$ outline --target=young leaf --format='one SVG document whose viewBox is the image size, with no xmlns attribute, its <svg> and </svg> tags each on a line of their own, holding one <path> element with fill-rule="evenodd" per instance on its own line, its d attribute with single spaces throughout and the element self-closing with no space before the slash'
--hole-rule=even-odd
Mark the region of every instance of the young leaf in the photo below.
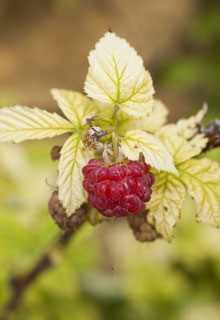
<svg viewBox="0 0 220 320">
<path fill-rule="evenodd" d="M 79 208 L 84 201 L 86 201 L 86 193 L 83 187 L 83 181 L 82 168 L 87 164 L 89 160 L 94 154 L 90 151 L 85 151 L 83 144 L 81 140 L 81 135 L 75 134 L 68 138 L 63 147 L 61 151 L 61 156 L 59 162 L 58 168 L 59 174 L 57 183 L 59 188 L 59 199 L 62 203 L 68 216 L 75 212 L 75 210 Z"/>
<path fill-rule="evenodd" d="M 52 89 L 51 92 L 53 97 L 57 102 L 60 108 L 66 117 L 72 122 L 74 126 L 78 127 L 82 127 L 85 124 L 86 118 L 90 118 L 96 114 L 98 110 L 94 103 L 89 99 L 80 93 L 78 92 L 70 91 L 66 90 Z"/>
<path fill-rule="evenodd" d="M 163 127 L 156 133 L 156 136 L 161 139 L 164 143 L 169 151 L 173 157 L 176 165 L 185 161 L 201 153 L 201 152 L 205 147 L 208 141 L 204 134 L 198 134 L 191 137 L 186 138 L 185 131 L 174 124 L 170 124 Z"/>
<path fill-rule="evenodd" d="M 118 37 L 113 33 L 108 32 L 96 45 L 95 50 L 92 50 L 89 55 L 89 71 L 85 83 L 85 92 L 92 98 L 99 101 L 120 106 L 122 110 L 131 115 L 137 117 L 147 116 L 152 110 L 153 102 L 152 97 L 154 93 L 151 76 L 144 68 L 142 59 L 130 45 L 125 40 Z"/>
<path fill-rule="evenodd" d="M 187 119 L 180 119 L 177 123 L 178 128 L 183 132 L 186 139 L 193 137 L 198 131 L 198 125 L 200 125 L 202 121 L 205 117 L 207 112 L 207 106 L 208 105 L 204 104 L 203 108 L 197 112 L 197 114 Z"/>
<path fill-rule="evenodd" d="M 186 192 L 184 184 L 181 182 L 180 178 L 172 174 L 166 173 L 159 173 L 155 175 L 156 181 L 152 189 L 152 195 L 151 200 L 147 206 L 149 210 L 148 219 L 149 223 L 155 225 L 157 232 L 161 234 L 166 240 L 171 240 L 174 226 L 176 225 L 177 221 L 180 216 L 181 210 L 182 205 L 185 198 L 185 194 Z"/>
<path fill-rule="evenodd" d="M 208 140 L 203 133 L 198 133 L 198 126 L 204 118 L 206 114 L 206 109 L 205 107 L 199 111 L 196 115 L 191 117 L 188 119 L 182 119 L 177 122 L 177 124 L 173 124 L 167 125 L 161 128 L 155 135 L 160 138 L 165 144 L 168 149 L 173 156 L 174 157 L 174 161 L 176 165 L 185 161 L 200 154 L 207 144 Z"/>
<path fill-rule="evenodd" d="M 141 119 L 142 123 L 142 126 L 141 127 L 148 132 L 152 132 L 153 133 L 160 129 L 166 122 L 167 120 L 168 110 L 164 103 L 162 101 L 155 99 L 153 103 L 153 109 L 151 114 L 147 118 L 143 118 Z"/>
<path fill-rule="evenodd" d="M 31 108 L 19 106 L 13 107 L 7 107 L 0 109 L 0 142 L 15 142 L 15 143 L 30 139 L 41 139 L 55 136 L 60 135 L 67 132 L 73 132 L 73 125 L 68 121 L 61 117 L 55 113 L 50 113 L 44 110 L 36 108 Z"/>
<path fill-rule="evenodd" d="M 145 156 L 145 161 L 153 167 L 160 171 L 161 170 L 170 172 L 174 173 L 178 175 L 178 173 L 174 165 L 172 157 L 163 144 L 158 138 L 150 134 L 140 130 L 132 130 L 127 132 L 124 139 L 123 139 L 121 144 L 123 152 L 126 157 L 131 160 L 138 160 L 140 152 Z"/>
<path fill-rule="evenodd" d="M 120 134 L 124 135 L 130 128 L 135 129 L 143 130 L 148 132 L 153 133 L 160 129 L 163 126 L 167 119 L 168 111 L 165 105 L 159 100 L 154 100 L 153 105 L 153 109 L 151 113 L 148 117 L 143 117 L 139 119 L 138 119 L 134 117 L 130 116 L 122 111 L 117 113 L 118 128 L 119 134 Z"/>
<path fill-rule="evenodd" d="M 220 169 L 219 164 L 209 159 L 191 159 L 178 166 L 179 171 L 182 179 L 185 183 L 187 185 L 189 194 L 195 199 L 197 206 L 197 222 L 205 222 L 217 227 L 220 227 Z"/>
</svg>

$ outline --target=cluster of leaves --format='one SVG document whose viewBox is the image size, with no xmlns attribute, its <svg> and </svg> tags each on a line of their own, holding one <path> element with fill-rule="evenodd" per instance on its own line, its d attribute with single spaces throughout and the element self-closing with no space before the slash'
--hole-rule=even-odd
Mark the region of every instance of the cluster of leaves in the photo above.
<svg viewBox="0 0 220 320">
<path fill-rule="evenodd" d="M 180 120 L 175 124 L 169 124 L 162 127 L 156 134 L 163 141 L 173 157 L 175 165 L 179 173 L 179 176 L 168 173 L 160 173 L 156 174 L 156 183 L 154 187 L 152 198 L 150 205 L 150 211 L 149 220 L 156 223 L 157 229 L 165 238 L 170 239 L 172 235 L 172 231 L 180 215 L 183 202 L 186 196 L 186 190 L 196 200 L 197 210 L 197 222 L 206 222 L 217 227 L 220 226 L 220 171 L 219 164 L 209 159 L 195 159 L 195 157 L 201 154 L 202 150 L 206 147 L 208 140 L 204 135 L 198 132 L 198 124 L 200 124 L 206 113 L 205 107 L 195 115 L 186 120 Z"/>
<path fill-rule="evenodd" d="M 71 134 L 62 147 L 58 168 L 58 177 L 57 184 L 59 192 L 59 198 L 66 210 L 67 215 L 70 215 L 86 201 L 86 194 L 82 185 L 82 169 L 94 155 L 94 151 L 89 150 L 83 145 L 82 138 L 87 129 L 88 119 L 95 119 L 94 124 L 101 124 L 103 129 L 108 128 L 108 135 L 104 138 L 106 143 L 111 143 L 112 131 L 116 135 L 124 155 L 131 160 L 138 160 L 140 153 L 144 154 L 146 162 L 155 170 L 156 180 L 150 205 L 148 218 L 150 223 L 154 224 L 158 232 L 165 238 L 170 240 L 172 236 L 172 230 L 178 219 L 187 189 L 190 194 L 196 199 L 198 209 L 197 216 L 198 221 L 204 221 L 216 226 L 220 225 L 220 184 L 220 170 L 218 164 L 206 159 L 192 159 L 200 154 L 205 147 L 208 141 L 204 134 L 198 132 L 198 126 L 205 115 L 205 110 L 201 110 L 197 115 L 186 120 L 179 120 L 177 124 L 165 125 L 167 110 L 163 103 L 153 99 L 154 91 L 150 74 L 145 70 L 142 59 L 136 52 L 125 40 L 118 37 L 113 33 L 108 32 L 96 45 L 89 55 L 89 68 L 85 83 L 85 91 L 92 100 L 77 92 L 53 89 L 52 94 L 67 120 L 54 113 L 49 113 L 40 109 L 17 106 L 0 109 L 0 142 L 19 142 L 29 139 L 40 139 L 67 133 Z"/>
</svg>

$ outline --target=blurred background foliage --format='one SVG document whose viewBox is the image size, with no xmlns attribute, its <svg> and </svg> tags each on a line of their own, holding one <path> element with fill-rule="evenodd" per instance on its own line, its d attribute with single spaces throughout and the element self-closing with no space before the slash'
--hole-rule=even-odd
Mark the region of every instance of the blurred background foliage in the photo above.
<svg viewBox="0 0 220 320">
<path fill-rule="evenodd" d="M 219 71 L 220 67 L 220 1 L 184 0 L 154 0 L 111 0 L 37 0 L 0 0 L 0 106 L 19 104 L 42 107 L 48 110 L 58 111 L 49 94 L 49 88 L 56 87 L 82 91 L 83 83 L 88 67 L 86 58 L 89 51 L 110 26 L 118 35 L 125 37 L 139 52 L 153 76 L 157 94 L 167 105 L 170 111 L 169 120 L 173 121 L 181 117 L 190 115 L 198 110 L 205 100 L 209 105 L 209 118 L 219 117 L 220 85 Z M 190 320 L 220 319 L 220 231 L 206 225 L 196 224 L 194 220 L 194 204 L 190 198 L 186 200 L 182 214 L 182 218 L 175 231 L 175 239 L 170 245 L 161 239 L 149 245 L 137 243 L 126 223 L 123 219 L 99 225 L 94 229 L 88 225 L 83 228 L 62 256 L 56 256 L 57 266 L 43 275 L 30 289 L 22 306 L 11 319 L 48 320 L 72 319 L 87 320 L 149 319 Z M 32 266 L 42 252 L 59 232 L 47 212 L 47 202 L 52 192 L 48 184 L 54 185 L 56 180 L 56 164 L 50 160 L 49 151 L 54 144 L 61 144 L 63 137 L 49 141 L 24 143 L 20 145 L 0 145 L 0 309 L 10 293 L 9 281 L 12 276 L 23 272 Z M 219 151 L 215 150 L 207 155 L 219 162 Z"/>
</svg>

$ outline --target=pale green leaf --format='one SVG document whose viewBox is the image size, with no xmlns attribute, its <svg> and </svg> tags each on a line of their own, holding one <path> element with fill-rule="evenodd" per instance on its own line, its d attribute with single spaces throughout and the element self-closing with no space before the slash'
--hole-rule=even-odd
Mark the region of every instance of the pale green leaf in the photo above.
<svg viewBox="0 0 220 320">
<path fill-rule="evenodd" d="M 198 127 L 204 119 L 207 113 L 207 107 L 205 104 L 202 109 L 198 111 L 196 115 L 189 117 L 191 118 L 185 119 L 180 119 L 177 123 L 179 130 L 183 132 L 185 138 L 188 139 L 189 139 L 195 135 L 198 131 Z"/>
<path fill-rule="evenodd" d="M 159 100 L 154 100 L 153 105 L 153 109 L 151 113 L 148 117 L 143 117 L 139 119 L 138 119 L 134 117 L 130 116 L 122 111 L 117 113 L 118 128 L 119 134 L 125 134 L 128 130 L 132 129 L 136 129 L 143 130 L 148 132 L 153 133 L 158 130 L 163 126 L 167 119 L 168 111 L 165 105 Z"/>
<path fill-rule="evenodd" d="M 140 153 L 143 153 L 146 163 L 150 164 L 153 167 L 160 171 L 160 170 L 165 171 L 172 172 L 178 175 L 178 173 L 174 165 L 172 157 L 166 148 L 160 140 L 156 137 L 150 134 L 140 130 L 132 130 L 127 132 L 124 139 L 122 140 L 121 145 L 124 154 L 128 159 L 133 160 L 138 160 Z"/>
<path fill-rule="evenodd" d="M 186 192 L 184 184 L 181 182 L 180 178 L 175 175 L 168 173 L 159 173 L 155 175 L 156 181 L 152 189 L 152 196 L 150 201 L 147 205 L 147 209 L 149 209 L 148 218 L 149 223 L 155 225 L 157 232 L 161 234 L 166 240 L 171 240 L 173 232 L 173 229 L 177 222 L 180 215 L 183 202 L 185 198 L 185 194 Z"/>
<path fill-rule="evenodd" d="M 61 117 L 55 113 L 50 113 L 44 110 L 36 108 L 31 108 L 19 106 L 13 107 L 7 107 L 0 109 L 0 142 L 20 142 L 25 140 L 34 139 L 40 139 L 57 136 L 67 132 L 73 132 L 73 125 L 68 121 Z"/>
<path fill-rule="evenodd" d="M 179 129 L 175 124 L 171 124 L 165 126 L 159 130 L 156 135 L 162 140 L 173 157 L 176 165 L 185 161 L 200 154 L 203 149 L 206 145 L 208 140 L 207 139 L 204 135 L 205 134 L 198 134 L 192 137 L 187 139 L 184 135 L 184 131 Z"/>
<path fill-rule="evenodd" d="M 133 116 L 138 117 L 147 116 L 152 111 L 153 103 L 152 97 L 154 93 L 151 76 L 144 68 L 142 59 L 136 52 L 127 42 L 127 41 L 118 37 L 113 33 L 107 32 L 96 45 L 95 50 L 92 50 L 89 55 L 89 69 L 85 83 L 85 92 L 93 99 L 106 103 L 119 105 L 125 112 Z"/>
<path fill-rule="evenodd" d="M 59 161 L 58 170 L 59 174 L 57 183 L 59 190 L 59 198 L 63 205 L 66 210 L 67 215 L 70 215 L 75 212 L 75 210 L 79 208 L 84 201 L 86 201 L 86 193 L 83 187 L 83 179 L 82 168 L 88 163 L 89 159 L 93 157 L 93 152 L 85 150 L 84 146 L 81 140 L 81 135 L 75 134 L 68 138 L 63 147 L 61 151 L 61 156 Z"/>
<path fill-rule="evenodd" d="M 195 116 L 191 117 L 188 119 L 179 120 L 176 124 L 170 124 L 163 127 L 159 130 L 156 134 L 164 143 L 173 157 L 176 165 L 185 161 L 200 154 L 205 147 L 208 141 L 204 134 L 198 133 L 198 125 L 202 120 L 204 116 L 204 108 Z"/>
<path fill-rule="evenodd" d="M 66 117 L 72 122 L 74 126 L 78 127 L 82 127 L 85 123 L 87 118 L 90 118 L 97 114 L 98 109 L 92 101 L 83 95 L 81 93 L 72 91 L 56 89 L 52 89 L 51 91 L 52 95 L 57 102 L 60 108 Z"/>
<path fill-rule="evenodd" d="M 217 227 L 220 227 L 220 168 L 219 164 L 209 159 L 191 159 L 178 166 L 179 171 L 182 179 L 185 183 L 187 185 L 189 194 L 195 199 L 197 206 L 197 222 L 205 222 Z"/>
</svg>

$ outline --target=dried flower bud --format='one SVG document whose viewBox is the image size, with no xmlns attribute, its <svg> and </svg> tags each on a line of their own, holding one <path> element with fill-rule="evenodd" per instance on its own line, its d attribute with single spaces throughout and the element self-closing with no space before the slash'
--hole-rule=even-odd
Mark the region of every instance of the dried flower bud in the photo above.
<svg viewBox="0 0 220 320">
<path fill-rule="evenodd" d="M 200 132 L 206 134 L 204 135 L 208 138 L 208 142 L 206 148 L 202 151 L 207 151 L 220 146 L 220 120 L 218 119 L 216 119 L 212 121 L 211 124 L 205 127 L 199 126 L 199 130 Z"/>
<path fill-rule="evenodd" d="M 143 214 L 139 215 L 133 215 L 131 214 L 127 217 L 129 225 L 133 231 L 135 237 L 138 241 L 143 242 L 150 242 L 154 241 L 158 238 L 162 238 L 161 237 L 156 231 L 154 227 L 147 222 L 146 217 L 146 210 Z"/>
<path fill-rule="evenodd" d="M 94 126 L 92 127 L 86 131 L 82 137 L 82 140 L 84 144 L 89 150 L 93 149 L 97 149 L 102 147 L 103 145 L 102 143 L 98 141 L 101 138 L 105 135 L 107 134 L 107 132 L 102 130 L 101 127 L 97 126 Z"/>
<path fill-rule="evenodd" d="M 52 160 L 54 161 L 59 159 L 60 157 L 60 153 L 62 146 L 57 146 L 57 145 L 53 147 L 50 154 Z"/>
</svg>

